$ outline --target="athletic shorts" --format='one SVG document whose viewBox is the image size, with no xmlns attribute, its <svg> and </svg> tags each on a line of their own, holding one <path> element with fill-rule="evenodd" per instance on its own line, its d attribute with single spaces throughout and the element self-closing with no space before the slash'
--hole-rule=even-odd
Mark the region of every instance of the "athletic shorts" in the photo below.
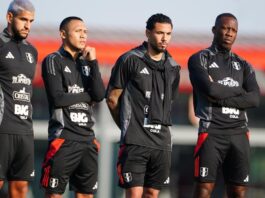
<svg viewBox="0 0 265 198">
<path fill-rule="evenodd" d="M 238 134 L 234 135 L 220 135 L 204 133 L 200 133 L 198 137 L 197 146 L 195 147 L 194 158 L 194 173 L 195 179 L 199 182 L 215 182 L 218 171 L 220 168 L 223 172 L 225 182 L 236 185 L 247 185 L 249 182 L 250 150 L 249 137 L 249 133 Z"/>
<path fill-rule="evenodd" d="M 66 186 L 69 183 L 70 190 L 81 193 L 86 194 L 95 194 L 97 190 L 98 185 L 97 181 L 98 173 L 98 146 L 93 142 L 82 142 L 62 139 L 58 138 L 53 140 L 49 145 L 42 167 L 41 186 L 45 188 L 46 192 L 50 194 L 64 194 Z"/>
<path fill-rule="evenodd" d="M 161 189 L 162 188 L 169 185 L 170 181 L 170 175 L 171 155 L 171 151 L 167 151 L 149 148 L 141 146 L 135 145 L 124 145 L 120 148 L 118 161 L 117 166 L 117 170 L 119 178 L 119 186 L 123 188 L 129 188 L 137 186 L 141 186 L 149 188 Z"/>
<path fill-rule="evenodd" d="M 34 178 L 34 140 L 33 135 L 26 135 L 6 134 L 0 134 L 0 180 L 17 181 L 15 180 L 24 181 L 32 181 Z"/>
</svg>

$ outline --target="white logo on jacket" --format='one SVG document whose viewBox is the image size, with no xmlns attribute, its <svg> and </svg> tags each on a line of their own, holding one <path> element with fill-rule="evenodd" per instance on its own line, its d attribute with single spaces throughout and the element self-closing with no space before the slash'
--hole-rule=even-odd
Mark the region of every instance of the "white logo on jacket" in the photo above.
<svg viewBox="0 0 265 198">
<path fill-rule="evenodd" d="M 26 77 L 26 75 L 22 74 L 20 74 L 16 76 L 12 76 L 12 83 L 15 84 L 23 84 L 30 85 L 31 83 L 31 79 Z"/>
<path fill-rule="evenodd" d="M 5 57 L 7 59 L 14 59 L 14 58 L 13 54 L 9 51 Z"/>
<path fill-rule="evenodd" d="M 28 52 L 25 53 L 28 63 L 29 62 L 30 63 L 34 63 L 34 59 L 32 54 Z"/>
<path fill-rule="evenodd" d="M 218 83 L 229 87 L 238 87 L 239 86 L 239 82 L 234 80 L 230 77 L 227 77 L 222 80 L 218 80 Z"/>
<path fill-rule="evenodd" d="M 232 65 L 232 67 L 237 70 L 240 70 L 241 68 L 241 67 L 239 62 L 234 62 L 233 60 Z"/>
<path fill-rule="evenodd" d="M 149 73 L 146 67 L 144 68 L 139 72 L 142 74 L 150 75 L 149 74 Z"/>
<path fill-rule="evenodd" d="M 83 75 L 88 76 L 90 75 L 90 67 L 88 66 L 82 66 L 82 71 Z"/>
<path fill-rule="evenodd" d="M 74 84 L 73 86 L 68 86 L 68 92 L 71 93 L 80 93 L 84 92 L 84 88 L 80 88 L 78 85 Z"/>
<path fill-rule="evenodd" d="M 211 68 L 219 68 L 219 66 L 214 62 L 208 67 Z"/>
</svg>

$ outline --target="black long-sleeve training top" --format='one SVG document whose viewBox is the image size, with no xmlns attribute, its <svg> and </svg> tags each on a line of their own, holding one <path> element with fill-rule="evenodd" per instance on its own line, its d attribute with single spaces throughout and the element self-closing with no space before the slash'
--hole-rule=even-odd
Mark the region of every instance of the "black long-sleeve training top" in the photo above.
<svg viewBox="0 0 265 198">
<path fill-rule="evenodd" d="M 256 80 L 255 73 L 251 65 L 240 57 L 230 51 L 224 51 L 218 50 L 216 46 L 212 44 L 212 46 L 197 53 L 191 56 L 188 62 L 188 67 L 194 95 L 194 107 L 196 116 L 200 118 L 200 123 L 199 132 L 205 132 L 221 134 L 233 134 L 248 132 L 247 123 L 247 118 L 246 109 L 249 108 L 258 106 L 259 102 L 259 88 Z"/>
<path fill-rule="evenodd" d="M 0 35 L 0 133 L 11 134 L 20 134 L 18 135 L 33 134 L 32 121 L 32 107 L 31 103 L 32 93 L 32 81 L 34 76 L 37 60 L 37 50 L 29 43 L 25 40 L 19 40 L 15 38 L 11 37 L 6 28 Z"/>
<path fill-rule="evenodd" d="M 49 106 L 50 119 L 49 122 L 49 140 L 60 137 L 61 138 L 80 141 L 86 141 L 91 138 L 94 138 L 94 132 L 92 128 L 94 124 L 92 105 L 95 102 L 99 102 L 104 99 L 105 90 L 99 69 L 97 60 L 89 61 L 85 60 L 80 54 L 75 61 L 70 54 L 61 47 L 60 50 L 49 55 L 44 60 L 42 66 L 42 75 L 46 89 Z"/>
<path fill-rule="evenodd" d="M 167 51 L 161 61 L 156 62 L 147 56 L 147 44 L 145 41 L 143 44 L 131 50 L 120 56 L 112 70 L 112 74 L 108 86 L 108 90 L 115 88 L 123 90 L 120 100 L 120 114 L 121 144 L 133 144 L 161 150 L 171 150 L 171 134 L 168 126 L 171 125 L 170 114 L 172 101 L 175 100 L 180 78 L 180 67 L 170 55 Z M 149 116 L 152 112 L 153 116 Z"/>
</svg>

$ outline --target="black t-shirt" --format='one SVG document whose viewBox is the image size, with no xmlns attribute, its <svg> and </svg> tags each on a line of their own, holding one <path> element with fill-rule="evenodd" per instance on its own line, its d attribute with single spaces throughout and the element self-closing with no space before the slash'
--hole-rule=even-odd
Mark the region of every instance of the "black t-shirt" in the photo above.
<svg viewBox="0 0 265 198">
<path fill-rule="evenodd" d="M 20 135 L 33 133 L 32 122 L 32 107 L 31 103 L 32 93 L 32 81 L 34 77 L 35 69 L 37 61 L 37 52 L 35 48 L 25 40 L 17 40 L 11 37 L 6 28 L 0 35 L 0 133 L 13 134 L 20 134 Z"/>
<path fill-rule="evenodd" d="M 246 109 L 248 108 L 257 106 L 259 102 L 259 88 L 255 77 L 255 73 L 250 64 L 230 51 L 224 51 L 218 50 L 216 46 L 214 45 L 209 48 L 201 51 L 191 56 L 188 63 L 189 72 L 194 94 L 194 104 L 196 116 L 200 118 L 200 125 L 199 132 L 205 132 L 221 134 L 230 134 L 243 133 L 248 131 Z M 210 75 L 213 81 L 212 83 L 209 76 Z"/>
<path fill-rule="evenodd" d="M 86 141 L 94 137 L 94 133 L 92 127 L 94 124 L 92 103 L 101 101 L 104 97 L 105 91 L 104 85 L 99 70 L 97 60 L 91 61 L 87 61 L 80 55 L 75 61 L 68 52 L 61 48 L 60 50 L 47 56 L 44 60 L 42 66 L 42 74 L 48 98 L 50 118 L 49 121 L 49 140 L 60 137 L 61 138 L 80 141 Z"/>
<path fill-rule="evenodd" d="M 153 89 L 152 80 L 153 71 L 144 59 L 146 53 L 146 45 L 144 44 L 126 53 L 119 58 L 113 68 L 108 89 L 118 88 L 123 90 L 120 101 L 120 114 L 121 144 L 133 144 L 163 150 L 171 150 L 171 134 L 168 126 L 163 124 L 153 124 L 148 118 L 150 103 L 150 99 L 153 92 L 160 92 L 160 96 L 164 98 L 164 89 L 165 81 L 168 80 L 170 88 L 172 90 L 170 103 L 173 100 L 178 88 L 179 78 L 179 66 L 168 53 L 164 61 L 164 67 L 170 67 L 170 76 L 166 79 L 163 71 L 161 71 L 161 75 L 157 75 L 157 81 L 162 83 L 161 84 L 160 90 Z M 161 62 L 152 62 L 158 66 L 161 65 Z M 167 112 L 170 113 L 170 108 Z"/>
</svg>

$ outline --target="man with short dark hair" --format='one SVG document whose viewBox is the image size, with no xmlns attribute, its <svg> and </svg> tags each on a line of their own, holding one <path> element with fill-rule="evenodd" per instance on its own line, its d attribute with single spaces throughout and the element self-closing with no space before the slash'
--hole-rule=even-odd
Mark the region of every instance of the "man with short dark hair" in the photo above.
<svg viewBox="0 0 265 198">
<path fill-rule="evenodd" d="M 194 197 L 199 198 L 210 198 L 214 187 L 218 170 L 222 168 L 225 181 L 227 185 L 227 194 L 229 198 L 242 198 L 246 196 L 246 191 L 249 180 L 249 152 L 250 148 L 249 141 L 249 130 L 247 126 L 247 122 L 246 109 L 259 106 L 259 88 L 255 77 L 255 73 L 251 65 L 243 59 L 231 51 L 232 46 L 236 38 L 238 30 L 238 22 L 235 16 L 229 13 L 224 13 L 217 16 L 214 27 L 212 29 L 214 36 L 212 45 L 208 48 L 201 51 L 191 56 L 188 62 L 188 66 L 190 74 L 190 78 L 193 88 L 195 115 L 200 118 L 198 140 L 194 155 L 194 175 L 197 182 Z"/>
<path fill-rule="evenodd" d="M 114 120 L 121 130 L 120 149 L 117 167 L 119 178 L 119 185 L 126 189 L 126 198 L 140 198 L 144 197 L 157 198 L 159 194 L 160 189 L 168 185 L 170 181 L 171 147 L 171 137 L 169 129 L 171 122 L 170 114 L 172 102 L 175 98 L 179 82 L 179 74 L 180 66 L 175 62 L 166 49 L 171 39 L 173 25 L 170 18 L 162 14 L 155 14 L 148 19 L 146 27 L 146 34 L 148 41 L 137 47 L 127 52 L 120 57 L 113 68 L 107 92 L 107 103 Z"/>
<path fill-rule="evenodd" d="M 27 0 L 17 0 L 11 2 L 7 11 L 7 27 L 0 35 L 0 189 L 4 185 L 4 180 L 8 180 L 9 188 L 9 197 L 18 198 L 26 197 L 28 190 L 28 181 L 32 181 L 34 177 L 34 143 L 32 121 L 32 106 L 31 102 L 32 94 L 32 81 L 34 76 L 37 59 L 37 51 L 26 39 L 30 31 L 32 23 L 34 19 L 35 11 L 34 6 Z"/>
<path fill-rule="evenodd" d="M 78 17 L 73 16 L 65 18 L 61 23 L 60 28 L 60 34 L 62 41 L 62 45 L 59 50 L 47 56 L 43 62 L 42 67 L 42 74 L 48 99 L 50 116 L 48 132 L 49 132 L 49 146 L 42 167 L 41 185 L 46 189 L 46 197 L 55 198 L 60 198 L 64 192 L 67 184 L 69 182 L 71 190 L 75 191 L 76 198 L 92 198 L 97 190 L 98 184 L 97 180 L 98 170 L 98 154 L 99 146 L 95 138 L 94 132 L 92 128 L 94 124 L 92 104 L 99 102 L 104 99 L 105 90 L 97 62 L 95 48 L 86 45 L 87 39 L 87 29 L 82 19 Z"/>
</svg>

